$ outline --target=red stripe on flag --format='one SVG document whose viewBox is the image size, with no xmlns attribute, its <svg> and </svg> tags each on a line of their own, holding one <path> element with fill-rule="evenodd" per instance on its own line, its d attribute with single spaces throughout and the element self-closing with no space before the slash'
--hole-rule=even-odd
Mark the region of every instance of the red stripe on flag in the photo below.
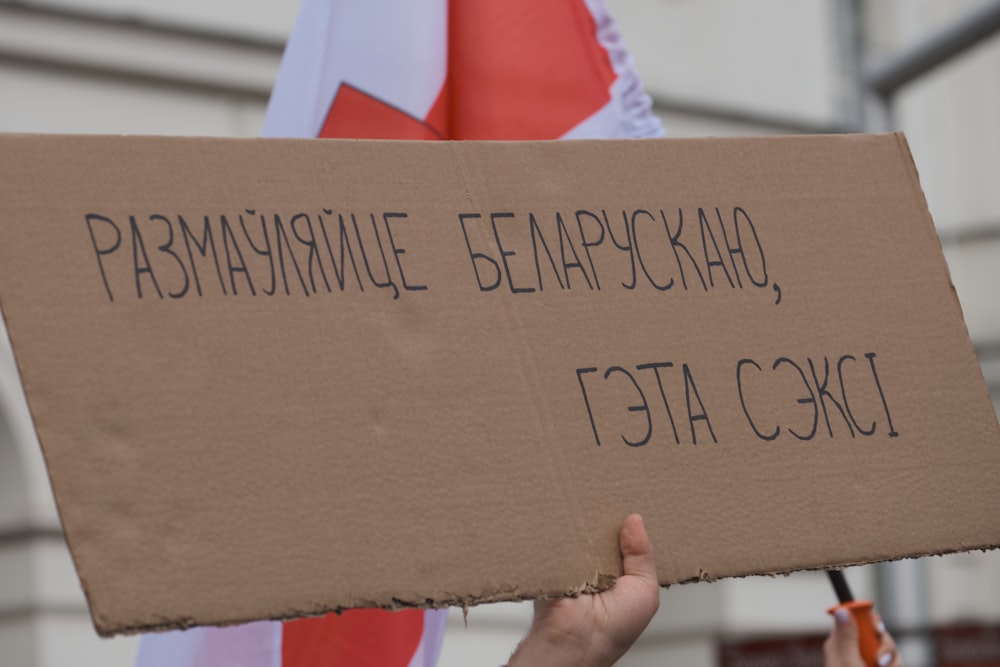
<svg viewBox="0 0 1000 667">
<path fill-rule="evenodd" d="M 373 96 L 346 83 L 341 83 L 319 133 L 319 138 L 415 139 L 424 139 L 428 140 L 441 138 L 432 128 L 419 119 Z"/>
<path fill-rule="evenodd" d="M 474 2 L 449 2 L 449 48 L 447 81 L 441 95 L 427 117 L 427 123 L 450 139 L 552 139 L 561 136 L 604 106 L 610 99 L 610 86 L 617 78 L 606 51 L 597 40 L 597 28 L 592 15 L 583 0 L 478 0 Z"/>
<path fill-rule="evenodd" d="M 282 644 L 282 667 L 332 667 L 336 666 L 369 667 L 407 667 L 420 644 L 424 626 L 424 612 L 420 610 L 406 610 L 394 612 L 376 609 L 356 609 L 344 612 L 340 615 L 332 614 L 286 622 L 283 627 Z"/>
</svg>

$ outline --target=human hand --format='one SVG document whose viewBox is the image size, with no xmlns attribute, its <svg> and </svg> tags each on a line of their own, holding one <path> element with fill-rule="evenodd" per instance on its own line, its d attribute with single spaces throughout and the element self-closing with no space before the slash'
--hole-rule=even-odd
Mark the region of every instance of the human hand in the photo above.
<svg viewBox="0 0 1000 667">
<path fill-rule="evenodd" d="M 630 648 L 648 624 L 659 607 L 659 588 L 652 548 L 641 517 L 635 513 L 625 518 L 619 534 L 624 573 L 611 588 L 603 593 L 535 602 L 535 615 L 531 628 L 509 661 L 509 667 L 572 665 L 586 667 L 605 667 L 613 664 Z"/>
<path fill-rule="evenodd" d="M 847 609 L 838 609 L 834 614 L 834 627 L 824 644 L 824 667 L 866 667 L 858 648 L 858 627 L 852 614 Z M 896 645 L 878 615 L 873 613 L 872 618 L 881 643 L 878 653 L 877 663 L 881 667 L 903 667 Z"/>
</svg>

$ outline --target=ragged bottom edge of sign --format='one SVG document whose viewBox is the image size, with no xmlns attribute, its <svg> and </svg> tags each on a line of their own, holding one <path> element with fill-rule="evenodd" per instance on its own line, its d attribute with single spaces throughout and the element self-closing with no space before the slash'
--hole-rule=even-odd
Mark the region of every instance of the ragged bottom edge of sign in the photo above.
<svg viewBox="0 0 1000 667">
<path fill-rule="evenodd" d="M 191 617 L 175 618 L 158 623 L 122 624 L 102 623 L 92 615 L 92 621 L 98 635 L 107 638 L 115 636 L 188 629 L 201 626 L 226 627 L 264 620 L 287 621 L 330 614 L 339 614 L 352 609 L 380 609 L 391 611 L 410 609 L 435 609 L 459 607 L 467 613 L 469 608 L 480 605 L 503 602 L 519 602 L 540 599 L 553 599 L 600 593 L 611 588 L 619 576 L 597 572 L 592 580 L 560 592 L 540 592 L 534 594 L 517 590 L 496 592 L 484 595 L 452 595 L 436 598 L 415 596 L 411 598 L 394 597 L 385 602 L 357 598 L 357 604 L 346 606 L 311 605 L 307 608 L 287 610 L 265 618 L 248 617 L 225 622 L 203 622 Z M 1000 549 L 1000 542 L 981 545 L 960 545 L 952 549 L 930 551 L 895 557 L 802 566 L 779 570 L 715 575 L 699 567 L 695 576 L 674 581 L 660 582 L 662 588 L 700 582 L 714 582 L 726 579 L 739 579 L 753 576 L 776 577 L 789 576 L 797 572 L 820 571 L 904 560 L 971 552 L 985 552 Z"/>
</svg>

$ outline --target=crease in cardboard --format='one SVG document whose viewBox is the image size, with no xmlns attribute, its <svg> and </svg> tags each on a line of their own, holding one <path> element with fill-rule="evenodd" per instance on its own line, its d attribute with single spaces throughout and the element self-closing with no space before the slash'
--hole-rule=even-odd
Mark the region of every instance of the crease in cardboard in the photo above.
<svg viewBox="0 0 1000 667">
<path fill-rule="evenodd" d="M 555 454 L 556 461 L 549 461 L 549 482 L 564 499 L 564 506 L 577 508 L 574 514 L 577 529 L 576 535 L 586 543 L 584 553 L 595 553 L 594 531 L 588 529 L 590 523 L 577 504 L 569 487 L 571 480 L 562 472 L 571 468 L 552 424 L 542 416 L 549 411 L 544 387 L 538 375 L 536 359 L 530 347 L 528 332 L 516 303 L 517 294 L 504 293 L 500 303 L 505 313 L 504 320 L 511 329 L 510 336 L 513 340 L 518 373 L 531 395 L 531 413 L 535 428 L 545 439 L 544 447 Z M 456 153 L 455 161 L 466 203 L 475 211 L 493 211 L 492 198 L 479 188 L 473 193 L 469 182 L 473 176 L 482 173 L 481 163 L 469 158 L 461 147 Z M 476 225 L 475 230 L 479 241 L 498 252 L 497 243 L 484 226 Z M 570 595 L 579 595 L 584 589 L 592 592 L 604 590 L 597 585 L 590 583 L 566 591 Z M 531 600 L 530 596 L 515 598 L 508 601 Z M 481 600 L 485 602 L 502 601 L 498 598 Z M 478 182 L 490 182 L 490 178 L 480 178 Z M 594 305 L 588 304 L 588 311 L 593 313 Z M 468 603 L 461 603 L 463 610 L 468 610 Z"/>
</svg>

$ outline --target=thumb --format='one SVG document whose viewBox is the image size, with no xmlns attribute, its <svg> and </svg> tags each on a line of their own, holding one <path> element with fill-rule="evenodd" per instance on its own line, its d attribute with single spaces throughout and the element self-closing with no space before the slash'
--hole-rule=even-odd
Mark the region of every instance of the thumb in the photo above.
<svg viewBox="0 0 1000 667">
<path fill-rule="evenodd" d="M 623 559 L 623 568 L 625 576 L 634 576 L 651 581 L 656 585 L 658 580 L 652 545 L 647 533 L 641 516 L 637 514 L 631 514 L 624 521 L 619 533 L 620 549 Z"/>
<path fill-rule="evenodd" d="M 847 608 L 839 608 L 834 611 L 834 627 L 824 646 L 828 659 L 827 663 L 844 664 L 853 664 L 849 659 L 858 654 L 858 629 L 854 617 Z M 835 661 L 828 658 L 836 658 Z"/>
</svg>

